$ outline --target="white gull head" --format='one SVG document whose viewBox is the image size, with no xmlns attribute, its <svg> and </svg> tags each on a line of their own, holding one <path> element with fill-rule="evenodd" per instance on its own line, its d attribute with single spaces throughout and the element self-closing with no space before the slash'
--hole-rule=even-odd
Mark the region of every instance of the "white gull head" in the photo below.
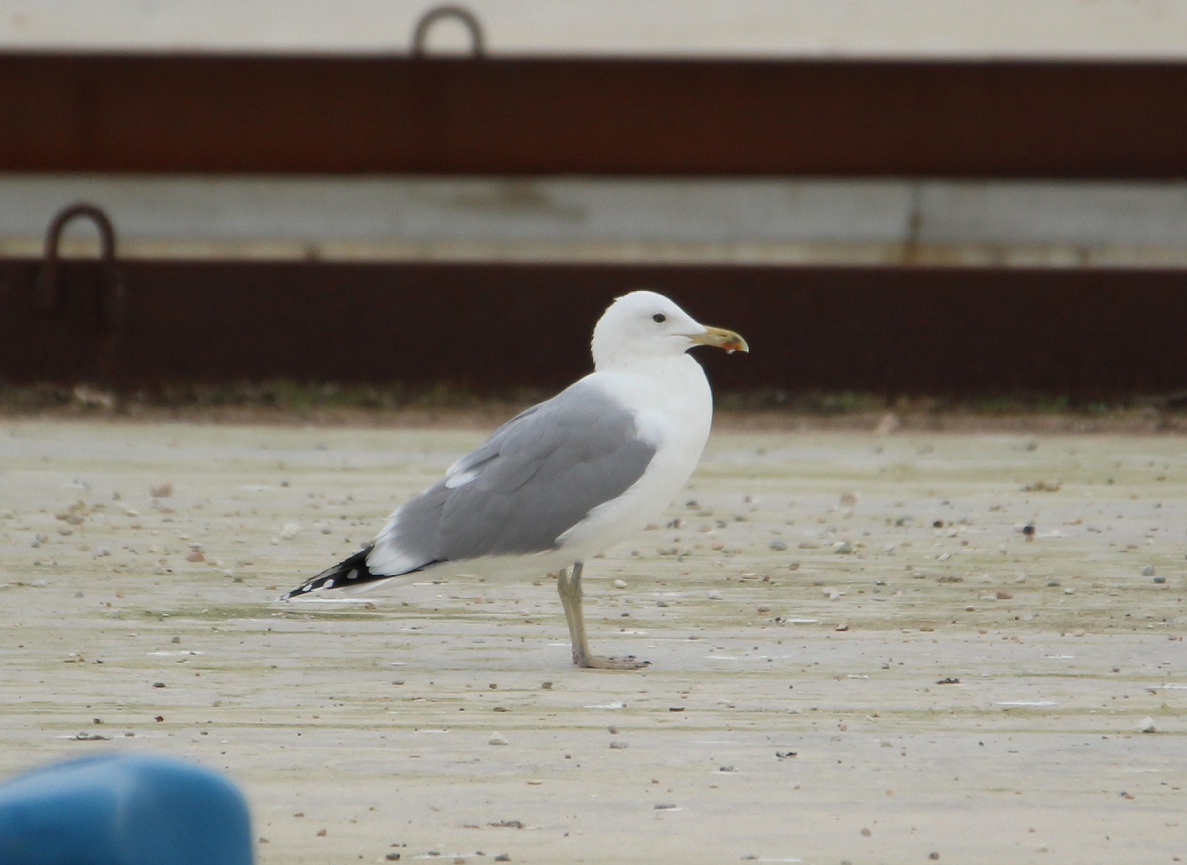
<svg viewBox="0 0 1187 865">
<path fill-rule="evenodd" d="M 639 290 L 618 298 L 601 317 L 593 331 L 592 350 L 595 369 L 599 371 L 628 367 L 647 358 L 670 357 L 681 355 L 696 344 L 714 345 L 729 351 L 749 351 L 745 341 L 736 333 L 700 324 L 669 299 L 655 292 Z"/>
</svg>

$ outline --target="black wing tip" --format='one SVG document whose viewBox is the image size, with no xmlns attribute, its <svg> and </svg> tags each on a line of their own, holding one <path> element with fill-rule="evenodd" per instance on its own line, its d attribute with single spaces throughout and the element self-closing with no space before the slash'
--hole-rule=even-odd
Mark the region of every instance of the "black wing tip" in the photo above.
<svg viewBox="0 0 1187 865">
<path fill-rule="evenodd" d="M 374 545 L 369 545 L 346 559 L 314 576 L 298 587 L 282 595 L 280 599 L 285 601 L 307 596 L 315 592 L 356 585 L 384 577 L 374 574 L 368 569 L 366 560 Z"/>
</svg>

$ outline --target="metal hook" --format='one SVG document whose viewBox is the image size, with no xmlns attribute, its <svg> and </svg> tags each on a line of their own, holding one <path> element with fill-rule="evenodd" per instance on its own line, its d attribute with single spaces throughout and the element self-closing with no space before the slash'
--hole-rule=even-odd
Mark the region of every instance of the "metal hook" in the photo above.
<svg viewBox="0 0 1187 865">
<path fill-rule="evenodd" d="M 412 39 L 412 53 L 416 58 L 425 56 L 425 42 L 428 32 L 435 23 L 446 18 L 458 19 L 469 31 L 472 42 L 472 56 L 481 58 L 485 53 L 485 41 L 482 26 L 475 14 L 465 7 L 458 5 L 443 5 L 434 8 L 423 15 L 417 24 Z"/>
<path fill-rule="evenodd" d="M 116 262 L 116 238 L 111 220 L 101 208 L 89 203 L 77 203 L 61 210 L 54 216 L 47 230 L 43 264 L 38 275 L 36 287 L 38 303 L 45 314 L 53 316 L 59 311 L 59 246 L 64 228 L 72 220 L 81 217 L 91 220 L 98 230 L 100 241 L 101 280 L 98 289 L 98 307 L 97 330 L 100 337 L 100 368 L 103 379 L 112 381 L 118 335 L 123 330 L 126 306 L 126 289 Z"/>
<path fill-rule="evenodd" d="M 51 221 L 47 230 L 42 268 L 38 280 L 38 300 L 43 311 L 51 315 L 57 312 L 58 302 L 58 283 L 59 249 L 62 234 L 66 225 L 75 218 L 87 217 L 96 225 L 100 240 L 100 259 L 103 265 L 105 275 L 113 275 L 115 270 L 116 240 L 111 220 L 101 208 L 88 203 L 78 203 L 60 210 Z"/>
</svg>

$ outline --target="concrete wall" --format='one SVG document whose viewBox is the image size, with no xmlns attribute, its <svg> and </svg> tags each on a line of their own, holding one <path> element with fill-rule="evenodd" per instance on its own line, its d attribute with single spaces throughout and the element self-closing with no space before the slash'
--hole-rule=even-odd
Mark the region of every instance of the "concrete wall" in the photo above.
<svg viewBox="0 0 1187 865">
<path fill-rule="evenodd" d="M 1187 266 L 1187 183 L 1097 183 L 759 179 L 755 180 L 664 180 L 342 178 L 30 176 L 0 176 L 0 255 L 38 255 L 48 221 L 59 208 L 84 199 L 105 208 L 115 223 L 122 254 L 135 257 L 277 257 L 281 258 L 656 262 L 1006 264 L 1056 266 Z M 68 229 L 67 252 L 93 249 L 93 230 L 82 225 Z"/>
<path fill-rule="evenodd" d="M 1064 57 L 1162 58 L 1187 56 L 1187 4 L 1174 0 L 786 0 L 699 0 L 695 2 L 613 0 L 466 0 L 483 24 L 491 54 L 652 54 L 805 56 Z M 153 3 L 123 0 L 1 0 L 0 5 L 0 47 L 94 49 L 406 52 L 417 20 L 438 3 L 353 0 L 349 3 L 278 0 L 157 0 Z M 443 21 L 428 43 L 434 50 L 456 50 L 470 43 L 458 24 Z"/>
</svg>

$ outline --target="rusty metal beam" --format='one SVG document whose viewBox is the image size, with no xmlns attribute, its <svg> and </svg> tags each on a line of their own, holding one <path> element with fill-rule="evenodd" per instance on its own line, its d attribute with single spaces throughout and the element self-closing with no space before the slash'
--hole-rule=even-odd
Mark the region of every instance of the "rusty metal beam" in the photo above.
<svg viewBox="0 0 1187 865">
<path fill-rule="evenodd" d="M 750 61 L 638 59 L 437 59 L 389 57 L 23 54 L 0 54 L 0 171 L 396 173 L 479 174 L 760 175 L 1102 178 L 1181 178 L 1187 175 L 1187 125 L 1180 120 L 1187 89 L 1187 64 L 1123 62 Z"/>
<path fill-rule="evenodd" d="M 487 394 L 521 386 L 555 388 L 588 370 L 589 329 L 611 297 L 642 285 L 666 291 L 703 320 L 737 329 L 749 338 L 753 352 L 744 359 L 701 355 L 718 387 L 727 390 L 848 390 L 887 394 L 975 395 L 989 393 L 1048 393 L 1082 400 L 1187 390 L 1187 280 L 1182 272 L 1141 270 L 1072 271 L 996 269 L 502 264 L 193 262 L 132 260 L 120 263 L 127 305 L 108 367 L 113 382 L 124 388 L 282 378 L 311 382 L 396 383 L 415 389 L 447 382 Z M 37 304 L 38 261 L 0 260 L 0 380 L 15 383 L 93 379 L 101 376 L 100 265 L 94 262 L 60 262 L 59 313 L 50 317 Z"/>
</svg>

